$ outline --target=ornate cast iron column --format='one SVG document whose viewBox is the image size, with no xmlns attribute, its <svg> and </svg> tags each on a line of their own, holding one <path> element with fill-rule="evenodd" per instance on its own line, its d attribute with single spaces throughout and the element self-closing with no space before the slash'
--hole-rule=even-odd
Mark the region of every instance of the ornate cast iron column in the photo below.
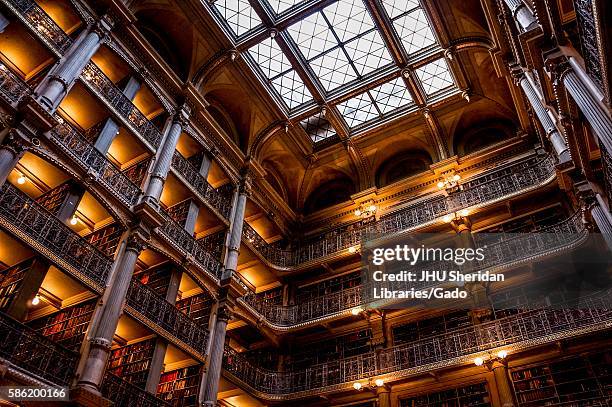
<svg viewBox="0 0 612 407">
<path fill-rule="evenodd" d="M 529 7 L 521 0 L 504 0 L 504 1 L 512 13 L 513 16 L 523 30 L 524 31 L 529 31 L 533 26 L 537 25 L 537 20 Z"/>
<path fill-rule="evenodd" d="M 525 72 L 518 68 L 517 71 L 517 82 L 523 90 L 529 102 L 555 151 L 560 163 L 566 162 L 570 160 L 569 150 L 564 138 L 557 128 L 551 116 L 552 112 L 544 106 L 541 100 L 539 92 L 535 85 Z"/>
<path fill-rule="evenodd" d="M 125 242 L 125 251 L 117 259 L 115 275 L 111 284 L 107 289 L 108 294 L 103 297 L 104 302 L 99 317 L 92 324 L 92 332 L 88 333 L 89 347 L 88 352 L 82 355 L 85 359 L 83 371 L 77 385 L 88 389 L 97 395 L 104 376 L 105 368 L 118 322 L 123 310 L 124 301 L 129 288 L 137 258 L 146 245 L 145 238 L 140 230 L 135 230 L 130 233 Z"/>
<path fill-rule="evenodd" d="M 8 176 L 27 149 L 25 143 L 13 128 L 11 129 L 5 137 L 3 142 L 0 146 L 0 186 L 4 185 Z"/>
<path fill-rule="evenodd" d="M 493 372 L 501 404 L 502 407 L 514 407 L 515 403 L 512 394 L 511 386 L 508 375 L 507 367 L 505 363 L 498 361 L 492 363 L 491 369 Z"/>
<path fill-rule="evenodd" d="M 144 200 L 149 202 L 157 207 L 172 160 L 178 140 L 184 128 L 188 125 L 188 120 L 190 111 L 185 105 L 174 115 L 172 124 L 170 128 L 156 160 L 150 180 L 145 193 Z"/>
<path fill-rule="evenodd" d="M 220 303 L 217 312 L 213 336 L 211 337 L 212 343 L 210 348 L 209 363 L 208 369 L 205 378 L 206 382 L 202 388 L 204 396 L 202 405 L 209 407 L 217 407 L 217 396 L 221 374 L 225 344 L 226 330 L 228 323 L 232 316 L 232 312 L 229 307 L 229 304 L 224 303 Z"/>
<path fill-rule="evenodd" d="M 67 54 L 46 80 L 38 93 L 40 102 L 50 111 L 54 111 L 67 94 L 74 83 L 92 57 L 97 51 L 102 43 L 106 40 L 113 25 L 113 22 L 108 15 L 105 15 L 93 25 L 87 34 Z"/>
</svg>

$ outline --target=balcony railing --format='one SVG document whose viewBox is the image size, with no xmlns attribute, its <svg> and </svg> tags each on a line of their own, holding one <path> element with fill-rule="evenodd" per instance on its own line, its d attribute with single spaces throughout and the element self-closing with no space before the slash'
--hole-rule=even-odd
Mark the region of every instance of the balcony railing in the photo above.
<svg viewBox="0 0 612 407">
<path fill-rule="evenodd" d="M 93 62 L 89 62 L 82 72 L 81 77 L 86 84 L 105 101 L 125 122 L 134 132 L 141 135 L 154 149 L 158 147 L 161 141 L 162 135 L 155 125 L 146 118 L 132 102 Z"/>
<path fill-rule="evenodd" d="M 493 244 L 487 244 L 487 256 L 483 262 L 473 262 L 477 270 L 491 270 L 518 263 L 547 255 L 579 244 L 586 238 L 588 233 L 579 212 L 557 224 L 537 230 L 538 233 L 515 235 L 509 235 Z M 264 317 L 266 321 L 278 328 L 289 328 L 315 320 L 334 316 L 347 312 L 353 308 L 365 306 L 374 300 L 369 296 L 373 291 L 371 284 L 366 282 L 361 285 L 329 294 L 291 306 L 285 306 L 267 303 L 251 292 L 241 299 L 256 312 Z M 424 284 L 420 287 L 418 283 L 396 282 L 387 287 L 391 290 L 404 290 L 412 288 L 430 288 Z M 430 269 L 448 269 L 445 267 L 433 268 Z"/>
<path fill-rule="evenodd" d="M 141 192 L 139 187 L 134 184 L 129 178 L 116 167 L 101 153 L 82 135 L 75 129 L 67 123 L 61 120 L 61 124 L 52 129 L 50 133 L 52 137 L 51 140 L 55 142 L 68 154 L 87 171 L 93 171 L 95 177 L 107 190 L 113 194 L 121 201 L 129 206 L 135 205 Z"/>
<path fill-rule="evenodd" d="M 197 324 L 190 318 L 181 312 L 174 306 L 160 296 L 153 290 L 134 278 L 130 286 L 127 296 L 127 304 L 135 310 L 154 323 L 203 355 L 206 355 L 206 350 L 208 335 L 208 331 L 203 327 Z"/>
<path fill-rule="evenodd" d="M 177 151 L 175 151 L 172 162 L 172 166 L 185 180 L 189 184 L 194 188 L 201 197 L 204 200 L 208 203 L 220 214 L 225 218 L 228 218 L 231 206 L 231 197 L 229 198 L 222 195 L 219 191 L 212 187 L 193 165 Z"/>
<path fill-rule="evenodd" d="M 39 334 L 5 314 L 0 313 L 0 356 L 14 364 L 54 383 L 60 385 L 68 385 L 75 371 L 78 354 L 70 351 Z"/>
<path fill-rule="evenodd" d="M 555 174 L 554 159 L 550 156 L 534 156 L 468 181 L 462 184 L 462 190 L 448 196 L 440 195 L 408 205 L 397 211 L 384 216 L 379 221 L 346 225 L 323 234 L 303 239 L 294 250 L 283 250 L 276 244 L 269 244 L 251 227 L 245 223 L 243 230 L 243 239 L 271 265 L 281 269 L 294 268 L 313 262 L 320 262 L 325 258 L 339 253 L 353 246 L 359 245 L 364 234 L 370 235 L 374 234 L 391 236 L 403 233 L 431 224 L 444 216 L 467 208 L 484 206 L 523 193 L 539 186 L 554 178 Z"/>
<path fill-rule="evenodd" d="M 72 43 L 71 39 L 38 5 L 34 0 L 2 0 L 3 3 L 10 9 L 33 31 L 37 33 L 58 53 L 62 56 L 68 49 Z"/>
<path fill-rule="evenodd" d="M 474 355 L 500 347 L 509 347 L 518 350 L 595 331 L 609 329 L 612 325 L 611 291 L 607 291 L 582 301 L 580 308 L 544 309 L 532 310 L 489 322 L 449 332 L 436 336 L 382 350 L 316 365 L 303 370 L 284 372 L 274 372 L 254 366 L 243 357 L 227 346 L 225 350 L 224 367 L 226 371 L 268 399 L 306 396 L 314 390 L 319 394 L 325 388 L 337 389 L 348 388 L 353 381 L 384 375 L 406 376 L 469 362 Z"/>
<path fill-rule="evenodd" d="M 0 62 L 0 96 L 9 104 L 15 105 L 24 96 L 29 93 L 29 87 L 18 77 L 9 70 L 10 69 Z"/>
<path fill-rule="evenodd" d="M 101 391 L 104 397 L 112 401 L 114 407 L 170 407 L 171 405 L 149 393 L 111 373 L 106 373 L 102 385 Z"/>
<path fill-rule="evenodd" d="M 179 224 L 166 214 L 164 224 L 158 230 L 173 246 L 187 255 L 189 255 L 207 272 L 213 277 L 218 280 L 222 277 L 222 263 L 209 252 L 203 244 L 196 240 Z"/>
<path fill-rule="evenodd" d="M 112 266 L 112 260 L 82 238 L 56 217 L 19 190 L 7 182 L 0 190 L 0 221 L 5 228 L 22 237 L 34 247 L 38 246 L 42 252 L 47 251 L 52 259 L 64 263 L 71 272 L 76 274 L 85 280 L 93 282 L 97 286 L 104 286 Z"/>
</svg>

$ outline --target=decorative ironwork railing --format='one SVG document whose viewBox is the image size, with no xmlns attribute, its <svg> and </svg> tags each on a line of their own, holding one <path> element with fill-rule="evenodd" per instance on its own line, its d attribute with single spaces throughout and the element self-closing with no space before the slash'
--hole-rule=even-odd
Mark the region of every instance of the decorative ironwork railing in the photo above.
<svg viewBox="0 0 612 407">
<path fill-rule="evenodd" d="M 167 238 L 169 242 L 175 246 L 179 250 L 189 255 L 200 264 L 200 266 L 215 278 L 220 280 L 222 273 L 222 264 L 220 260 L 216 258 L 207 250 L 205 246 L 191 236 L 182 226 L 177 223 L 168 215 L 164 214 L 165 220 L 163 225 L 158 229 L 161 234 Z"/>
<path fill-rule="evenodd" d="M 529 190 L 553 178 L 555 174 L 554 160 L 550 155 L 542 156 L 534 155 L 509 166 L 472 179 L 462 184 L 462 190 L 447 196 L 440 195 L 408 205 L 399 210 L 384 216 L 377 221 L 346 225 L 320 235 L 310 237 L 302 241 L 292 250 L 282 249 L 276 244 L 269 244 L 251 227 L 245 223 L 243 230 L 243 237 L 248 244 L 274 267 L 283 268 L 297 267 L 310 262 L 318 261 L 360 244 L 363 234 L 385 234 L 391 236 L 407 232 L 434 222 L 446 215 L 468 208 L 483 206 Z"/>
<path fill-rule="evenodd" d="M 197 324 L 190 318 L 151 289 L 136 279 L 132 279 L 130 287 L 127 296 L 127 304 L 160 327 L 167 331 L 186 344 L 197 350 L 204 355 L 206 351 L 208 332 L 205 328 Z"/>
<path fill-rule="evenodd" d="M 131 206 L 136 204 L 141 193 L 140 188 L 133 183 L 129 178 L 116 167 L 101 153 L 80 134 L 76 129 L 60 118 L 60 124 L 50 131 L 51 136 L 51 140 L 55 142 L 78 163 L 86 170 L 90 170 L 94 172 L 95 178 L 110 192 L 126 205 Z"/>
<path fill-rule="evenodd" d="M 72 44 L 72 40 L 38 5 L 34 0 L 2 0 L 3 3 L 10 9 L 25 23 L 29 26 L 32 31 L 40 34 L 43 39 L 47 42 L 60 54 L 64 54 Z"/>
<path fill-rule="evenodd" d="M 14 364 L 50 381 L 59 385 L 68 385 L 75 370 L 78 358 L 78 354 L 70 351 L 37 333 L 30 328 L 0 312 L 0 356 Z"/>
<path fill-rule="evenodd" d="M 10 69 L 0 62 L 0 94 L 8 104 L 15 104 L 30 91 L 29 87 L 16 75 L 9 70 Z"/>
<path fill-rule="evenodd" d="M 162 135 L 158 128 L 144 116 L 136 106 L 132 102 L 93 62 L 89 62 L 81 73 L 81 77 L 86 84 L 103 99 L 107 101 L 109 106 L 117 113 L 134 132 L 140 135 L 156 149 L 161 141 Z"/>
<path fill-rule="evenodd" d="M 300 396 L 299 392 L 306 392 L 331 386 L 345 386 L 354 381 L 382 375 L 407 375 L 466 362 L 470 356 L 500 347 L 511 346 L 515 349 L 525 348 L 548 342 L 597 330 L 608 329 L 612 326 L 612 308 L 610 302 L 612 292 L 607 291 L 587 299 L 580 304 L 580 308 L 544 309 L 531 310 L 493 321 L 460 329 L 418 341 L 403 344 L 390 348 L 315 365 L 304 370 L 284 372 L 269 371 L 252 365 L 242 356 L 228 347 L 225 348 L 224 363 L 225 370 L 238 379 L 252 388 L 273 398 L 276 395 Z"/>
<path fill-rule="evenodd" d="M 612 158 L 603 145 L 601 145 L 600 147 L 602 163 L 605 185 L 608 201 L 612 206 Z"/>
<path fill-rule="evenodd" d="M 491 270 L 552 253 L 564 248 L 579 244 L 588 234 L 579 212 L 567 219 L 554 225 L 543 228 L 532 234 L 511 235 L 487 246 L 487 255 L 484 261 L 472 263 L 477 270 Z M 293 305 L 289 306 L 268 303 L 250 292 L 241 300 L 247 304 L 256 312 L 264 317 L 266 321 L 279 327 L 289 327 L 346 312 L 356 307 L 363 307 L 373 301 L 370 295 L 373 291 L 372 283 L 364 282 L 361 285 L 342 290 Z M 392 290 L 404 290 L 412 288 L 429 288 L 429 286 L 412 282 L 395 282 L 386 287 Z M 446 267 L 440 267 L 436 269 L 446 269 Z"/>
<path fill-rule="evenodd" d="M 231 196 L 229 199 L 221 194 L 220 192 L 211 186 L 192 164 L 177 151 L 175 151 L 172 162 L 172 166 L 198 193 L 198 194 L 225 218 L 228 218 L 231 207 Z"/>
<path fill-rule="evenodd" d="M 104 377 L 101 390 L 103 396 L 113 402 L 113 406 L 118 407 L 170 407 L 170 404 L 158 398 L 154 395 L 130 383 L 111 373 L 107 372 Z"/>
<path fill-rule="evenodd" d="M 0 217 L 4 222 L 4 226 L 19 235 L 23 235 L 35 243 L 50 251 L 52 255 L 64 262 L 86 278 L 101 286 L 104 286 L 112 266 L 112 260 L 107 257 L 57 218 L 16 188 L 7 182 L 0 190 Z"/>
</svg>

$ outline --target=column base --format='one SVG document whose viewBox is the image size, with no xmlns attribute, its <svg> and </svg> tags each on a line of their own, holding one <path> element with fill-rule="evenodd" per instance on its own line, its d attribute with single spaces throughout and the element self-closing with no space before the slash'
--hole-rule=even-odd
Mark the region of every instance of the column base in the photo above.
<svg viewBox="0 0 612 407">
<path fill-rule="evenodd" d="M 70 390 L 70 399 L 72 403 L 78 406 L 89 407 L 108 407 L 112 405 L 111 400 L 104 398 L 100 392 L 93 387 L 85 385 L 79 385 Z"/>
</svg>

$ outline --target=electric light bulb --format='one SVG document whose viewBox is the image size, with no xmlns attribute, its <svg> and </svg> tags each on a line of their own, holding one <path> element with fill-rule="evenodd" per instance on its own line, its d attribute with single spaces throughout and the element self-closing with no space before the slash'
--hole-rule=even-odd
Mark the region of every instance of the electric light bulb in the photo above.
<svg viewBox="0 0 612 407">
<path fill-rule="evenodd" d="M 351 310 L 351 314 L 355 316 L 359 314 L 361 311 L 361 309 L 359 308 L 354 308 Z"/>
<path fill-rule="evenodd" d="M 17 182 L 17 183 L 21 185 L 25 184 L 26 180 L 27 180 L 25 176 L 23 175 L 22 175 L 18 177 Z"/>
<path fill-rule="evenodd" d="M 360 209 L 356 209 L 354 213 L 355 213 L 355 216 L 360 216 L 362 213 Z"/>
<path fill-rule="evenodd" d="M 36 306 L 37 305 L 40 303 L 40 298 L 37 294 L 32 300 L 32 302 L 31 300 L 32 305 Z"/>
<path fill-rule="evenodd" d="M 378 387 L 382 387 L 384 384 L 384 380 L 380 378 L 375 380 L 375 385 Z"/>
<path fill-rule="evenodd" d="M 356 253 L 357 250 L 355 246 L 352 246 L 348 248 L 348 252 L 352 254 L 355 253 Z"/>
<path fill-rule="evenodd" d="M 441 181 L 437 183 L 438 188 L 440 189 L 444 188 L 444 184 L 445 186 L 444 182 Z"/>
<path fill-rule="evenodd" d="M 474 363 L 476 366 L 480 366 L 483 365 L 484 361 L 484 359 L 480 357 L 478 357 L 474 359 Z"/>
<path fill-rule="evenodd" d="M 503 359 L 507 357 L 508 353 L 506 350 L 500 350 L 497 354 L 497 356 L 501 359 Z"/>
<path fill-rule="evenodd" d="M 448 223 L 452 221 L 453 217 L 452 215 L 446 215 L 443 217 L 443 221 L 446 223 Z"/>
<path fill-rule="evenodd" d="M 368 208 L 370 212 L 375 212 L 377 208 L 376 205 L 370 205 L 369 208 Z"/>
<path fill-rule="evenodd" d="M 460 215 L 463 217 L 465 217 L 469 215 L 469 211 L 468 209 L 464 209 L 460 211 Z"/>
<path fill-rule="evenodd" d="M 460 180 L 461 178 L 462 177 L 458 174 L 456 174 L 453 176 L 453 180 L 456 181 Z"/>
<path fill-rule="evenodd" d="M 74 226 L 75 225 L 78 223 L 78 220 L 75 216 L 70 219 L 70 224 Z"/>
<path fill-rule="evenodd" d="M 362 387 L 361 383 L 357 382 L 356 381 L 353 385 L 353 388 L 356 390 L 360 390 Z"/>
</svg>

